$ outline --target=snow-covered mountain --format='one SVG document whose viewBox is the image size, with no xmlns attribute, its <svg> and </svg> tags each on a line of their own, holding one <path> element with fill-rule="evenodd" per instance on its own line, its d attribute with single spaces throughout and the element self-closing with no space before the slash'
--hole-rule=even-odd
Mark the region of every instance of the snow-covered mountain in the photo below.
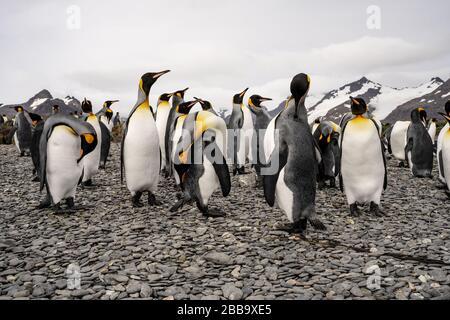
<svg viewBox="0 0 450 320">
<path fill-rule="evenodd" d="M 76 111 L 81 111 L 81 104 L 79 100 L 71 96 L 66 96 L 64 99 L 54 98 L 47 89 L 42 90 L 32 97 L 26 102 L 20 104 L 6 105 L 0 107 L 0 114 L 5 114 L 10 117 L 15 116 L 15 111 L 12 107 L 19 105 L 23 106 L 27 111 L 39 114 L 43 116 L 47 116 L 51 114 L 54 105 L 59 105 L 61 112 L 68 114 L 68 113 Z"/>
<path fill-rule="evenodd" d="M 399 106 L 415 98 L 425 95 L 434 91 L 444 83 L 440 78 L 433 78 L 429 81 L 417 87 L 394 88 L 377 83 L 364 77 L 359 80 L 343 86 L 324 95 L 322 99 L 310 108 L 308 110 L 309 121 L 313 121 L 316 117 L 324 117 L 327 119 L 337 121 L 348 111 L 350 106 L 349 101 L 349 96 L 359 97 L 363 98 L 368 104 L 370 110 L 374 116 L 381 120 L 384 119 Z"/>
</svg>

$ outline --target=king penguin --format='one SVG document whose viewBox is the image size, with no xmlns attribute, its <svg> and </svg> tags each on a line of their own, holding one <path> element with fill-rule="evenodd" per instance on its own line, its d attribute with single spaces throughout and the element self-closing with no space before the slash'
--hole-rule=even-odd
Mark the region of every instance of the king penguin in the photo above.
<svg viewBox="0 0 450 320">
<path fill-rule="evenodd" d="M 442 161 L 441 152 L 443 138 L 446 133 L 450 127 L 448 122 L 441 130 L 439 133 L 437 141 L 437 152 L 436 150 L 438 166 L 439 174 L 439 180 L 442 184 L 446 185 L 446 182 L 443 175 L 442 164 L 441 166 Z M 444 115 L 450 117 L 450 100 L 448 100 L 445 105 L 445 111 Z"/>
<path fill-rule="evenodd" d="M 270 122 L 271 118 L 266 108 L 260 104 L 264 102 L 273 100 L 270 98 L 266 98 L 259 95 L 252 95 L 248 100 L 248 107 L 251 112 L 255 115 L 254 128 L 255 131 L 252 138 L 252 147 L 255 147 L 256 150 L 251 149 L 253 153 L 252 158 L 256 160 L 253 164 L 258 178 L 257 183 L 258 185 L 262 185 L 261 169 L 265 164 L 264 140 L 264 136 L 267 128 Z"/>
<path fill-rule="evenodd" d="M 113 111 L 110 107 L 115 103 L 119 102 L 119 100 L 109 100 L 104 102 L 103 106 L 103 110 L 102 110 L 96 115 L 99 116 L 101 122 L 108 128 L 109 132 L 112 132 L 112 130 L 114 126 L 113 115 Z"/>
<path fill-rule="evenodd" d="M 441 170 L 443 178 L 447 187 L 446 193 L 450 198 L 450 125 L 450 114 L 440 113 L 447 121 L 447 126 L 442 129 L 444 132 L 442 136 L 440 154 L 439 152 Z"/>
<path fill-rule="evenodd" d="M 184 102 L 184 97 L 186 92 L 189 88 L 188 87 L 184 89 L 176 91 L 172 95 L 172 106 L 169 113 L 167 120 L 166 130 L 164 138 L 165 139 L 166 167 L 168 171 L 167 176 L 172 176 L 173 172 L 172 170 L 173 166 L 171 162 L 171 158 L 173 141 L 173 136 L 174 132 L 173 131 L 175 127 L 174 124 L 176 120 L 179 115 L 177 112 L 177 106 Z"/>
<path fill-rule="evenodd" d="M 432 177 L 433 159 L 433 153 L 434 149 L 432 140 L 421 118 L 421 113 L 423 109 L 418 108 L 411 111 L 411 123 L 408 128 L 407 133 L 407 143 L 405 147 L 405 159 L 407 159 L 409 167 L 413 175 L 417 177 Z M 426 122 L 426 112 L 425 114 L 425 124 Z"/>
<path fill-rule="evenodd" d="M 159 180 L 159 176 L 161 165 L 161 159 L 159 143 L 158 132 L 155 121 L 154 112 L 149 102 L 149 94 L 151 88 L 158 78 L 171 71 L 166 69 L 165 71 L 153 73 L 147 73 L 142 76 L 139 83 L 138 96 L 137 102 L 129 114 L 123 136 L 121 150 L 121 181 L 125 175 L 127 188 L 131 193 L 133 207 L 142 207 L 143 205 L 140 199 L 143 192 L 148 192 L 148 205 L 158 205 L 154 192 L 156 191 Z"/>
<path fill-rule="evenodd" d="M 82 177 L 83 173 L 83 165 L 82 160 L 88 155 L 95 150 L 98 142 L 96 132 L 94 128 L 90 123 L 79 120 L 71 116 L 59 113 L 48 118 L 45 122 L 40 141 L 39 151 L 40 155 L 40 191 L 46 186 L 47 194 L 46 199 L 40 204 L 40 208 L 48 207 L 53 204 L 55 211 L 59 213 L 65 212 L 61 207 L 61 200 L 66 200 L 69 212 L 74 210 L 74 199 L 76 192 L 76 188 Z"/>
<path fill-rule="evenodd" d="M 201 98 L 194 97 L 194 99 L 198 101 L 200 104 L 203 111 L 207 111 L 212 113 L 217 116 L 218 115 L 214 109 L 212 105 L 209 101 L 200 99 Z"/>
<path fill-rule="evenodd" d="M 427 130 L 434 145 L 435 141 L 437 126 L 437 120 L 436 118 L 432 118 L 430 121 L 428 126 L 428 130 Z"/>
<path fill-rule="evenodd" d="M 208 203 L 210 198 L 214 191 L 220 187 L 224 197 L 229 195 L 231 187 L 231 182 L 227 163 L 226 162 L 226 148 L 227 128 L 224 120 L 218 116 L 209 111 L 202 110 L 194 113 L 189 113 L 195 102 L 204 100 L 196 99 L 196 101 L 188 103 L 185 117 L 182 123 L 182 133 L 174 148 L 175 153 L 173 161 L 176 174 L 180 177 L 180 185 L 182 192 L 181 199 L 170 209 L 175 212 L 185 204 L 194 201 L 204 216 L 211 217 L 225 216 L 224 212 L 218 209 L 212 210 L 208 208 Z"/>
<path fill-rule="evenodd" d="M 290 86 L 292 97 L 286 103 L 286 107 L 276 118 L 273 134 L 274 148 L 266 151 L 271 153 L 267 166 L 260 171 L 264 177 L 264 195 L 269 206 L 273 206 L 276 200 L 281 210 L 285 212 L 291 224 L 279 229 L 300 234 L 304 238 L 308 220 L 315 229 L 324 230 L 325 226 L 317 217 L 315 205 L 316 187 L 316 161 L 317 151 L 308 121 L 305 105 L 305 100 L 310 87 L 310 79 L 308 75 L 301 73 L 293 78 Z M 266 136 L 271 132 L 266 132 Z"/>
<path fill-rule="evenodd" d="M 172 97 L 172 93 L 164 93 L 158 98 L 156 116 L 156 125 L 158 132 L 159 141 L 161 152 L 161 169 L 166 175 L 168 171 L 167 169 L 166 150 L 165 138 L 166 132 L 166 127 L 168 123 L 168 119 L 171 109 L 169 102 L 170 98 Z"/>
<path fill-rule="evenodd" d="M 245 174 L 245 166 L 247 159 L 251 159 L 251 141 L 253 133 L 253 122 L 250 111 L 247 106 L 244 105 L 243 100 L 244 96 L 249 88 L 247 88 L 239 94 L 234 95 L 232 112 L 228 124 L 228 129 L 232 129 L 229 132 L 233 135 L 229 137 L 230 143 L 233 142 L 231 145 L 233 154 L 233 174 Z"/>
<path fill-rule="evenodd" d="M 35 113 L 28 113 L 32 121 L 32 131 L 31 146 L 30 151 L 34 169 L 32 173 L 36 175 L 33 181 L 39 181 L 39 176 L 40 168 L 39 164 L 40 160 L 40 149 L 39 151 L 40 140 L 43 130 L 45 122 L 41 116 Z"/>
<path fill-rule="evenodd" d="M 97 139 L 99 143 L 97 143 L 95 149 L 88 155 L 83 159 L 83 172 L 82 187 L 89 187 L 93 186 L 92 179 L 93 177 L 98 171 L 100 163 L 101 150 L 102 132 L 100 123 L 97 116 L 93 112 L 92 105 L 91 101 L 90 101 L 85 98 L 81 105 L 83 112 L 88 114 L 85 121 L 91 124 L 94 128 L 96 132 Z"/>
<path fill-rule="evenodd" d="M 15 117 L 13 126 L 14 134 L 13 138 L 16 146 L 19 152 L 21 157 L 26 155 L 30 155 L 31 137 L 31 126 L 29 121 L 25 115 L 24 107 L 20 106 L 13 107 L 17 113 Z"/>
<path fill-rule="evenodd" d="M 340 180 L 341 191 L 345 192 L 350 209 L 350 214 L 355 216 L 360 215 L 358 204 L 362 204 L 370 202 L 370 213 L 376 216 L 381 216 L 383 213 L 380 208 L 380 201 L 382 192 L 387 186 L 387 178 L 386 161 L 384 155 L 384 146 L 382 143 L 377 122 L 364 116 L 368 109 L 365 101 L 361 98 L 354 98 L 350 97 L 353 117 L 344 122 L 341 135 Z"/>
</svg>

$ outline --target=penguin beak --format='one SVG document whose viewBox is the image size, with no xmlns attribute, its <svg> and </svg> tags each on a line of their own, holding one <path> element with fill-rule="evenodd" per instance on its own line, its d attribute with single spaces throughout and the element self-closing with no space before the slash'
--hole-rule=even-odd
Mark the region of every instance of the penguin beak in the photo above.
<svg viewBox="0 0 450 320">
<path fill-rule="evenodd" d="M 157 79 L 161 76 L 165 74 L 170 72 L 170 70 L 167 70 L 160 72 L 153 75 L 153 78 L 156 79 Z"/>
<path fill-rule="evenodd" d="M 171 98 L 172 97 L 174 93 L 171 93 L 167 94 L 168 98 Z"/>
<path fill-rule="evenodd" d="M 269 98 L 262 97 L 261 99 L 260 97 L 260 101 L 270 101 L 273 99 Z"/>
<path fill-rule="evenodd" d="M 243 97 L 249 89 L 250 88 L 246 88 L 244 91 L 239 94 L 239 97 L 242 98 L 243 98 Z"/>
<path fill-rule="evenodd" d="M 350 97 L 351 102 L 357 105 L 361 104 L 357 101 L 357 100 L 352 97 Z"/>
<path fill-rule="evenodd" d="M 190 108 L 192 108 L 197 102 L 201 102 L 197 100 L 195 100 L 191 102 L 188 106 Z"/>
</svg>

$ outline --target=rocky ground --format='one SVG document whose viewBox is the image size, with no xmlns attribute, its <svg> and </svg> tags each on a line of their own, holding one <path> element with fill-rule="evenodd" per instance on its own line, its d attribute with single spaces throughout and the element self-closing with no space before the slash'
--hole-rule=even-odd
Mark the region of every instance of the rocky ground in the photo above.
<svg viewBox="0 0 450 320">
<path fill-rule="evenodd" d="M 113 144 L 111 160 L 106 170 L 100 172 L 94 181 L 100 185 L 94 190 L 78 190 L 77 202 L 89 207 L 71 215 L 54 215 L 52 211 L 35 209 L 40 199 L 37 183 L 31 181 L 31 158 L 18 158 L 15 146 L 0 145 L 0 299 L 99 299 L 110 300 L 131 298 L 166 299 L 448 299 L 450 295 L 450 202 L 442 190 L 436 188 L 436 180 L 412 179 L 407 168 L 398 168 L 395 161 L 389 161 L 389 186 L 381 203 L 388 216 L 377 218 L 366 214 L 357 218 L 348 218 L 345 197 L 337 190 L 318 191 L 317 209 L 329 229 L 324 232 L 309 231 L 307 241 L 275 230 L 276 224 L 287 222 L 281 211 L 266 206 L 261 190 L 256 190 L 249 181 L 252 177 L 234 178 L 231 195 L 224 199 L 216 192 L 210 205 L 220 207 L 228 213 L 226 218 L 204 219 L 195 207 L 186 207 L 175 215 L 167 209 L 176 201 L 172 182 L 162 181 L 157 193 L 163 203 L 160 207 L 133 209 L 130 204 L 128 191 L 120 182 L 118 144 Z M 71 264 L 81 267 L 81 288 L 68 289 L 66 269 Z"/>
</svg>

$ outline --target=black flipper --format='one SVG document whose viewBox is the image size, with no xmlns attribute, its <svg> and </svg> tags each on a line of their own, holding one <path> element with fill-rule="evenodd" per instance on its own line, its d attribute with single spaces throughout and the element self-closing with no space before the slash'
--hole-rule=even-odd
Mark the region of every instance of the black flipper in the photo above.
<svg viewBox="0 0 450 320">
<path fill-rule="evenodd" d="M 409 168 L 409 164 L 408 153 L 410 151 L 412 151 L 413 146 L 413 142 L 412 138 L 409 138 L 405 147 L 405 160 Z"/>
<path fill-rule="evenodd" d="M 445 175 L 443 159 L 442 148 L 438 155 L 439 161 L 439 167 L 441 175 L 444 179 L 445 182 Z M 449 187 L 450 189 L 450 186 Z"/>
<path fill-rule="evenodd" d="M 339 174 L 339 179 L 340 191 L 343 192 L 344 192 L 344 188 L 342 174 L 342 145 L 344 134 L 346 127 L 350 120 L 349 118 L 348 120 L 343 123 L 343 125 L 340 138 L 340 150 L 339 159 L 341 159 L 340 163 Z"/>
<path fill-rule="evenodd" d="M 131 118 L 129 117 L 125 125 L 121 143 L 121 153 L 120 158 L 121 164 L 120 162 L 121 178 L 121 184 L 123 184 L 124 170 L 124 142 L 127 134 L 129 119 Z"/>
<path fill-rule="evenodd" d="M 384 177 L 383 190 L 386 190 L 387 186 L 387 163 L 385 153 L 385 145 L 384 145 L 382 140 L 380 136 L 380 140 L 382 155 L 383 159 L 384 169 L 385 172 Z M 381 132 L 379 131 L 379 127 L 378 125 L 374 119 L 371 119 L 377 130 L 377 132 Z"/>
<path fill-rule="evenodd" d="M 99 123 L 101 130 L 102 138 L 101 145 L 101 149 L 100 164 L 104 166 L 106 165 L 106 162 L 109 154 L 111 139 L 111 134 L 109 130 L 105 124 L 101 121 L 99 121 Z"/>
<path fill-rule="evenodd" d="M 227 163 L 225 158 L 221 152 L 219 148 L 215 142 L 210 142 L 212 143 L 207 144 L 214 149 L 215 154 L 212 155 L 208 154 L 206 155 L 208 159 L 212 164 L 214 168 L 216 174 L 219 180 L 223 196 L 225 197 L 229 195 L 231 188 L 231 182 L 230 175 Z M 220 163 L 218 163 L 214 160 L 221 159 Z"/>
</svg>

